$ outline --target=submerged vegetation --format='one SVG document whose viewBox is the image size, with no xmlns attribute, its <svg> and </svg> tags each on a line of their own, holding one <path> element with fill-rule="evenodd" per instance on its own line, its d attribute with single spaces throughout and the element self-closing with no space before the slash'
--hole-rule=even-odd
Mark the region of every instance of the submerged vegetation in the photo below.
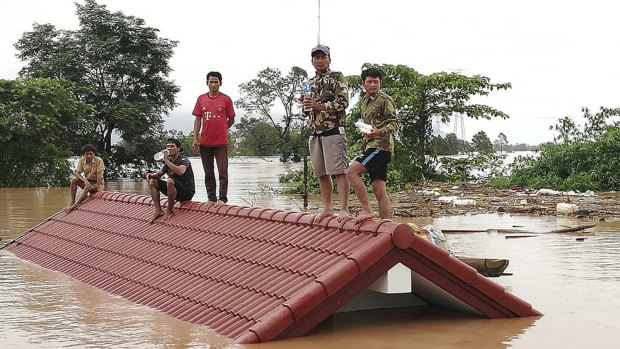
<svg viewBox="0 0 620 349">
<path fill-rule="evenodd" d="M 560 119 L 558 123 L 554 128 L 557 133 L 554 143 L 547 144 L 542 147 L 538 158 L 519 157 L 510 165 L 511 175 L 507 177 L 499 177 L 492 180 L 489 185 L 498 188 L 504 188 L 512 186 L 521 186 L 535 189 L 548 188 L 559 190 L 586 190 L 601 191 L 620 190 L 620 125 L 617 121 L 612 123 L 607 122 L 611 117 L 620 116 L 620 108 L 614 109 L 601 108 L 597 114 L 590 114 L 589 110 L 584 107 L 583 111 L 586 122 L 584 126 L 580 128 L 568 118 Z"/>
</svg>

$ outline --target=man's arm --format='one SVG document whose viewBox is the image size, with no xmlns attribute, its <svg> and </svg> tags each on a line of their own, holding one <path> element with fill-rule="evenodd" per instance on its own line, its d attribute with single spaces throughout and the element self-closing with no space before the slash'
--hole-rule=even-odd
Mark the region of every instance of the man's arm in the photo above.
<svg viewBox="0 0 620 349">
<path fill-rule="evenodd" d="M 98 191 L 103 190 L 103 186 L 104 180 L 103 171 L 100 171 L 97 176 L 96 191 Z"/>
<path fill-rule="evenodd" d="M 164 162 L 168 167 L 172 171 L 179 176 L 181 176 L 185 173 L 187 166 L 183 164 L 183 163 L 178 166 L 171 162 L 168 158 L 167 154 L 165 154 L 164 158 Z"/>
<path fill-rule="evenodd" d="M 229 129 L 231 128 L 234 123 L 234 117 L 227 117 L 227 125 Z"/>
<path fill-rule="evenodd" d="M 381 136 L 386 136 L 391 134 L 395 134 L 398 130 L 399 124 L 399 120 L 397 116 L 394 102 L 389 97 L 386 101 L 384 108 L 385 121 L 383 127 L 381 127 L 380 132 Z"/>
<path fill-rule="evenodd" d="M 83 169 L 82 165 L 82 161 L 81 159 L 78 163 L 75 174 L 76 178 L 84 183 L 84 189 L 90 190 L 90 182 L 83 176 L 82 175 Z"/>
<path fill-rule="evenodd" d="M 164 172 L 160 170 L 158 172 L 154 173 L 148 173 L 146 179 L 147 177 L 147 180 L 159 178 L 162 176 L 163 176 Z"/>
<path fill-rule="evenodd" d="M 98 158 L 94 161 L 97 161 L 97 178 L 96 191 L 103 190 L 104 180 L 104 174 L 105 166 L 102 160 Z"/>
<path fill-rule="evenodd" d="M 200 134 L 200 129 L 201 125 L 202 117 L 196 117 L 194 123 L 193 138 L 193 142 L 192 147 L 195 152 L 199 152 L 199 148 L 200 144 L 199 140 Z"/>
</svg>

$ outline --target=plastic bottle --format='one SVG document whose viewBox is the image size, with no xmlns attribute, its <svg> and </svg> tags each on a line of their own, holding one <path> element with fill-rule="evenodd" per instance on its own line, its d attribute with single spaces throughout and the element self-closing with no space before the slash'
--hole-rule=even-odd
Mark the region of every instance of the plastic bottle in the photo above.
<svg viewBox="0 0 620 349">
<path fill-rule="evenodd" d="M 311 98 L 311 85 L 308 83 L 310 82 L 304 82 L 302 85 L 302 90 L 305 98 L 306 97 Z M 304 112 L 308 112 L 312 111 L 312 107 L 303 106 L 303 110 Z"/>
<path fill-rule="evenodd" d="M 164 156 L 164 153 L 160 151 L 160 152 L 154 154 L 154 159 L 155 161 L 159 161 L 163 160 Z"/>
</svg>

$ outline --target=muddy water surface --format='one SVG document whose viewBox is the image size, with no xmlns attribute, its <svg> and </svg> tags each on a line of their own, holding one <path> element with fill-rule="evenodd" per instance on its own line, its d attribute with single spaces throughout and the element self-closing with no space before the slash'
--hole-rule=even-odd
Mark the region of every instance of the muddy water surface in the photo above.
<svg viewBox="0 0 620 349">
<path fill-rule="evenodd" d="M 551 230 L 588 222 L 558 217 L 531 217 L 492 214 L 412 220 L 420 225 L 432 224 L 441 229 L 484 230 L 478 233 L 448 234 L 450 247 L 457 256 L 470 257 L 505 258 L 511 261 L 506 272 L 514 274 L 493 279 L 546 315 L 539 318 L 504 319 L 488 320 L 469 314 L 437 308 L 390 310 L 336 314 L 305 337 L 244 347 L 251 348 L 586 348 L 620 348 L 620 223 L 598 222 L 591 235 L 580 241 L 581 236 L 572 234 L 547 234 Z M 0 348 L 242 348 L 204 327 L 182 322 L 160 312 L 88 286 L 63 274 L 49 271 L 0 250 Z M 230 204 L 246 206 L 251 205 L 297 211 L 302 199 L 277 196 L 268 188 L 278 187 L 277 176 L 291 166 L 259 159 L 236 159 L 230 163 Z M 12 189 L 0 188 L 0 235 L 3 243 L 18 236 L 60 210 L 67 202 L 68 188 L 43 189 L 39 188 Z M 146 182 L 106 183 L 106 190 L 142 194 L 147 194 Z M 198 161 L 194 161 L 197 180 L 197 201 L 207 200 L 203 182 L 204 175 Z M 516 234 L 498 234 L 496 229 L 520 229 L 532 237 L 506 238 Z"/>
</svg>

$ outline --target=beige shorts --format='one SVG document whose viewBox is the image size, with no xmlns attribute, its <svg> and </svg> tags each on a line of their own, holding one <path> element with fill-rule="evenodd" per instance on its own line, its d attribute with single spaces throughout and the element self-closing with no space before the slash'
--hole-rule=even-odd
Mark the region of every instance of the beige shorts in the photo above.
<svg viewBox="0 0 620 349">
<path fill-rule="evenodd" d="M 337 175 L 344 174 L 347 168 L 346 137 L 344 134 L 335 134 L 337 135 L 323 136 L 309 136 L 309 150 L 313 168 L 314 177 L 321 177 L 325 175 Z"/>
</svg>

